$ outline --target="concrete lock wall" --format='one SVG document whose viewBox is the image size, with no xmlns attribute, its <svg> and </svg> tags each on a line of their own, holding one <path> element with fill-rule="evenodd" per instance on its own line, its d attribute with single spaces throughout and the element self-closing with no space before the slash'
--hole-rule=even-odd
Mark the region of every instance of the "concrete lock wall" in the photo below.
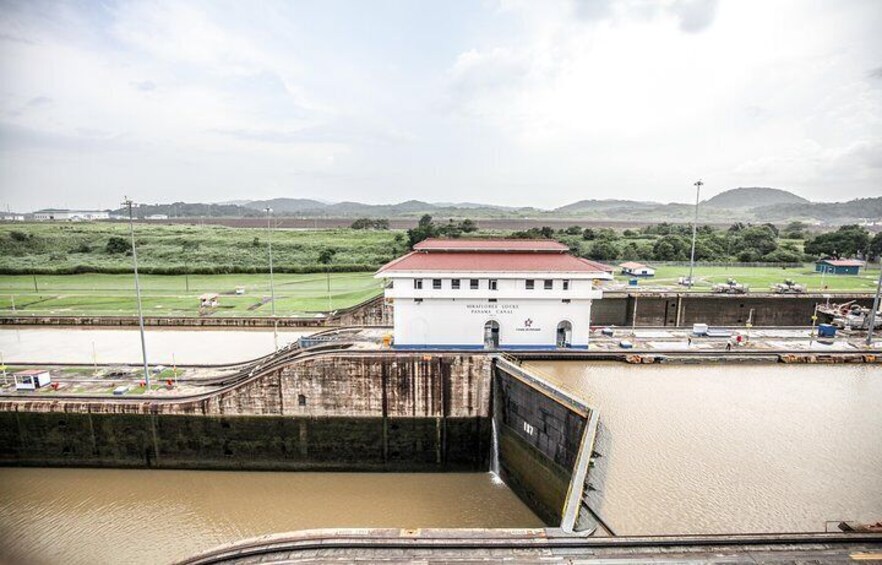
<svg viewBox="0 0 882 565">
<path fill-rule="evenodd" d="M 367 355 L 351 356 L 321 356 L 273 371 L 235 389 L 197 401 L 167 403 L 42 400 L 0 402 L 0 464 L 231 469 L 451 471 L 485 471 L 489 466 L 491 427 L 489 418 L 490 360 L 485 356 Z"/>
<path fill-rule="evenodd" d="M 504 481 L 548 526 L 561 526 L 567 500 L 574 488 L 578 490 L 575 495 L 580 503 L 584 479 L 580 481 L 576 476 L 577 462 L 589 419 L 587 414 L 578 413 L 559 400 L 528 385 L 499 364 L 494 371 L 494 416 L 498 437 L 499 474 Z"/>
<path fill-rule="evenodd" d="M 496 459 L 500 476 L 547 525 L 574 528 L 579 514 L 593 434 L 589 434 L 591 409 L 576 406 L 549 384 L 514 365 L 484 354 L 348 353 L 333 352 L 295 361 L 227 390 L 190 400 L 84 400 L 33 396 L 0 401 L 0 465 L 336 471 L 487 471 Z M 492 428 L 497 428 L 495 458 Z"/>
<path fill-rule="evenodd" d="M 614 325 L 619 326 L 677 326 L 690 326 L 695 323 L 705 323 L 722 326 L 746 325 L 753 309 L 752 322 L 753 326 L 811 326 L 815 306 L 825 304 L 828 299 L 820 295 L 749 295 L 733 296 L 704 294 L 646 293 L 623 294 L 607 293 L 602 300 L 595 301 L 592 310 L 592 326 Z M 852 300 L 863 306 L 871 306 L 873 297 L 865 295 L 840 295 L 830 299 L 831 303 Z"/>
</svg>

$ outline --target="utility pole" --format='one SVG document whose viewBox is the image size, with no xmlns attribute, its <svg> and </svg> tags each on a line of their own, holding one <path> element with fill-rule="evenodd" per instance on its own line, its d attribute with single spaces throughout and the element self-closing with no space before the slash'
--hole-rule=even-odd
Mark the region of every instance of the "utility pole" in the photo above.
<svg viewBox="0 0 882 565">
<path fill-rule="evenodd" d="M 882 293 L 882 260 L 880 260 L 880 276 L 877 284 L 877 288 L 871 311 L 869 315 L 866 343 L 867 346 L 871 346 L 872 342 L 877 310 L 879 309 L 880 297 L 880 293 Z"/>
<path fill-rule="evenodd" d="M 128 210 L 132 251 L 136 297 L 140 334 L 144 375 L 145 381 L 145 392 L 149 392 L 150 388 L 150 378 L 147 358 L 141 295 L 140 289 L 137 258 L 136 246 L 133 223 L 133 201 L 127 197 L 124 197 L 123 206 L 126 206 Z"/>
<path fill-rule="evenodd" d="M 326 265 L 327 292 L 328 304 L 328 315 L 330 315 L 332 308 L 332 304 L 330 274 L 330 266 Z"/>
<path fill-rule="evenodd" d="M 273 320 L 273 325 L 274 345 L 275 351 L 278 351 L 277 324 L 275 305 L 273 270 L 272 239 L 272 232 L 271 217 L 272 209 L 268 206 L 265 210 L 267 215 L 268 245 L 269 267 L 271 298 L 271 313 Z"/>
<path fill-rule="evenodd" d="M 697 230 L 698 211 L 700 195 L 700 188 L 704 183 L 700 179 L 693 184 L 696 188 L 696 197 L 693 223 L 692 228 L 692 241 L 690 259 L 690 267 L 688 283 L 688 287 L 691 291 L 694 283 L 694 265 Z"/>
</svg>

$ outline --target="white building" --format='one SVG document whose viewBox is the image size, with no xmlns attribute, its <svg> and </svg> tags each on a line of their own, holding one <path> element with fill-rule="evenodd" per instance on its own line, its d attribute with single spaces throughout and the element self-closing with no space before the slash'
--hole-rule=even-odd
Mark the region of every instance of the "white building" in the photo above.
<svg viewBox="0 0 882 565">
<path fill-rule="evenodd" d="M 42 369 L 31 369 L 13 373 L 16 390 L 36 390 L 51 383 L 50 371 Z"/>
<path fill-rule="evenodd" d="M 110 218 L 109 212 L 105 211 L 87 210 L 46 209 L 38 211 L 34 213 L 34 219 L 38 221 L 81 221 L 106 220 Z"/>
<path fill-rule="evenodd" d="M 655 275 L 655 269 L 649 266 L 635 262 L 626 262 L 619 265 L 623 274 L 634 276 L 640 276 L 651 277 Z"/>
<path fill-rule="evenodd" d="M 595 281 L 612 279 L 609 266 L 572 256 L 565 245 L 549 240 L 452 240 L 430 239 L 417 244 L 413 251 L 385 265 L 374 276 L 387 280 L 385 296 L 394 306 L 394 347 L 406 349 L 434 348 L 549 349 L 560 347 L 588 348 L 592 300 L 601 299 L 602 293 L 595 285 Z"/>
</svg>

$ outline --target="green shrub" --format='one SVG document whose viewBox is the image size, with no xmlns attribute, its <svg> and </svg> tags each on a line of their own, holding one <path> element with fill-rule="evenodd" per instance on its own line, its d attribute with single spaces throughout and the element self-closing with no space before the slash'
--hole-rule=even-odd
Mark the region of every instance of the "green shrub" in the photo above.
<svg viewBox="0 0 882 565">
<path fill-rule="evenodd" d="M 131 245 L 128 240 L 122 237 L 113 236 L 108 239 L 105 250 L 108 254 L 128 254 L 131 250 Z"/>
</svg>

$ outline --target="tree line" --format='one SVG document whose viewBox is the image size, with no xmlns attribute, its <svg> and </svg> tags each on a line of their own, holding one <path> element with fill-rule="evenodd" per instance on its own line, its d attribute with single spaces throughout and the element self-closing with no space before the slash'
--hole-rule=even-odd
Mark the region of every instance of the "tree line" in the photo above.
<svg viewBox="0 0 882 565">
<path fill-rule="evenodd" d="M 761 262 L 784 263 L 812 261 L 823 257 L 875 259 L 882 255 L 882 231 L 872 236 L 868 230 L 858 225 L 844 225 L 833 231 L 814 235 L 809 232 L 806 225 L 800 222 L 793 222 L 781 229 L 770 223 L 755 225 L 738 222 L 723 230 L 702 224 L 696 228 L 695 260 L 706 262 Z M 687 224 L 660 223 L 637 229 L 626 229 L 620 232 L 609 228 L 582 228 L 577 226 L 556 230 L 547 226 L 515 232 L 509 237 L 518 238 L 542 238 L 555 239 L 568 245 L 573 252 L 583 257 L 599 260 L 689 261 L 691 252 L 692 226 Z"/>
</svg>

